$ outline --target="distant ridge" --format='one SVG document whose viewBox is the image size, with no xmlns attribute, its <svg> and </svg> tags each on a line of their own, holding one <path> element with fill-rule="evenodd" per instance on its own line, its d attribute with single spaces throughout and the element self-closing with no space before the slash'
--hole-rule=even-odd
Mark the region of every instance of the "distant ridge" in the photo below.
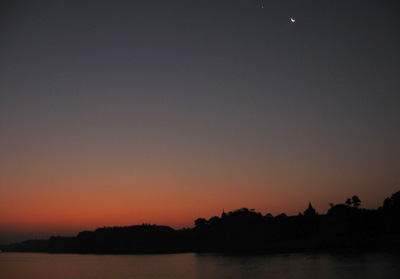
<svg viewBox="0 0 400 279">
<path fill-rule="evenodd" d="M 263 215 L 252 209 L 243 208 L 227 213 L 223 212 L 220 217 L 216 216 L 209 219 L 199 218 L 195 220 L 195 226 L 189 229 L 175 230 L 167 226 L 161 226 L 146 224 L 124 227 L 109 227 L 99 228 L 94 231 L 84 231 L 73 237 L 54 236 L 46 240 L 31 240 L 5 245 L 0 245 L 0 249 L 4 252 L 90 253 L 99 254 L 143 254 L 197 252 L 254 253 L 266 253 L 312 251 L 366 251 L 386 249 L 400 251 L 400 191 L 395 193 L 384 201 L 383 206 L 375 210 L 359 209 L 361 202 L 356 195 L 347 200 L 345 204 L 332 205 L 326 215 L 319 215 L 310 203 L 304 213 L 297 216 L 287 216 L 283 213 L 274 217 L 270 214 Z"/>
</svg>

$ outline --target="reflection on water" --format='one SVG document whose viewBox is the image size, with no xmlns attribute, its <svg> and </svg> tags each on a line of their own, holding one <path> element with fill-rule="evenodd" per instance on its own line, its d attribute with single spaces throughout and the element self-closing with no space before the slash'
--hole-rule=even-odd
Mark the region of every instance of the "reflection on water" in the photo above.
<svg viewBox="0 0 400 279">
<path fill-rule="evenodd" d="M 347 254 L 343 255 L 321 254 L 285 254 L 254 256 L 233 256 L 210 254 L 195 254 L 149 255 L 61 255 L 30 253 L 0 253 L 0 278 L 18 279 L 69 278 L 79 279 L 84 278 L 111 278 L 115 279 L 124 278 L 145 278 L 149 279 L 158 278 L 187 278 L 216 279 L 249 278 L 253 279 L 262 278 L 274 279 L 307 278 L 341 279 L 350 278 L 361 278 L 365 279 L 374 278 L 398 278 L 400 274 L 400 255 L 380 253 L 372 254 Z"/>
<path fill-rule="evenodd" d="M 345 278 L 395 278 L 400 275 L 400 268 L 398 265 L 400 259 L 400 255 L 378 254 L 350 255 L 308 254 L 281 254 L 277 255 L 260 256 L 244 257 L 235 257 L 204 255 L 206 256 L 199 255 L 196 257 L 202 259 L 197 261 L 196 278 L 267 278 L 272 279 L 277 278 L 281 279 L 298 278 L 324 278 L 328 279 Z"/>
</svg>

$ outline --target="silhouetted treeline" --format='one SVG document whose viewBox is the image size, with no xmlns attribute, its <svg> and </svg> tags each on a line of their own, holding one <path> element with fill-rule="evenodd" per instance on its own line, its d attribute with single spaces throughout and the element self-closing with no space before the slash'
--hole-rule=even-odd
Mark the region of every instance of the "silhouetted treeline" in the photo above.
<svg viewBox="0 0 400 279">
<path fill-rule="evenodd" d="M 100 228 L 94 231 L 83 231 L 75 237 L 52 237 L 47 240 L 31 240 L 13 244 L 0 246 L 2 251 L 27 252 L 119 254 L 166 253 L 193 252 L 261 253 L 307 251 L 342 250 L 356 249 L 361 250 L 388 249 L 400 250 L 400 191 L 395 193 L 384 201 L 383 206 L 376 210 L 360 209 L 361 201 L 357 196 L 347 199 L 345 204 L 332 205 L 326 215 L 319 215 L 310 203 L 307 209 L 297 216 L 287 216 L 283 213 L 275 217 L 270 214 L 263 215 L 252 209 L 243 208 L 217 216 L 213 217 L 208 220 L 201 218 L 195 219 L 195 226 L 189 229 L 175 230 L 169 227 L 144 224 L 130 227 L 108 227 Z"/>
</svg>

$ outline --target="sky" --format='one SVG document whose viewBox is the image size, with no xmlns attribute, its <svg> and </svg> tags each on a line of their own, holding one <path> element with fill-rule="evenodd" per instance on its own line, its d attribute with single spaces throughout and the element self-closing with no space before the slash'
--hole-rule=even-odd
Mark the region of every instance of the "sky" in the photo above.
<svg viewBox="0 0 400 279">
<path fill-rule="evenodd" d="M 61 235 L 72 236 L 83 230 L 91 230 L 105 226 L 125 226 L 146 223 L 171 226 L 176 229 L 192 226 L 198 217 L 207 218 L 243 207 L 252 208 L 262 213 L 295 215 L 306 210 L 310 201 L 319 214 L 326 214 L 330 203 L 339 204 L 355 194 L 361 199 L 363 208 L 377 208 L 400 187 L 400 3 L 396 0 L 275 0 L 83 1 L 0 1 L 0 243 Z"/>
</svg>

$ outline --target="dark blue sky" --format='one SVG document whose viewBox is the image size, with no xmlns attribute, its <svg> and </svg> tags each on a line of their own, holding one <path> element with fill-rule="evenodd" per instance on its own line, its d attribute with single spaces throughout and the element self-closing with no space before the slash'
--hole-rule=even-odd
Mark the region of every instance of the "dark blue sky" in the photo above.
<svg viewBox="0 0 400 279">
<path fill-rule="evenodd" d="M 273 1 L 191 1 L 1 1 L 0 6 L 0 229 L 7 231 L 2 237 L 7 241 L 7 234 L 32 235 L 60 234 L 103 225 L 126 225 L 144 222 L 172 225 L 176 227 L 191 226 L 194 219 L 245 206 L 264 212 L 295 214 L 305 209 L 310 200 L 320 213 L 326 212 L 329 202 L 338 203 L 357 193 L 367 208 L 380 206 L 384 198 L 399 190 L 400 180 L 400 5 L 398 1 L 281 0 Z M 48 228 L 47 232 L 35 230 L 36 223 Z"/>
</svg>

